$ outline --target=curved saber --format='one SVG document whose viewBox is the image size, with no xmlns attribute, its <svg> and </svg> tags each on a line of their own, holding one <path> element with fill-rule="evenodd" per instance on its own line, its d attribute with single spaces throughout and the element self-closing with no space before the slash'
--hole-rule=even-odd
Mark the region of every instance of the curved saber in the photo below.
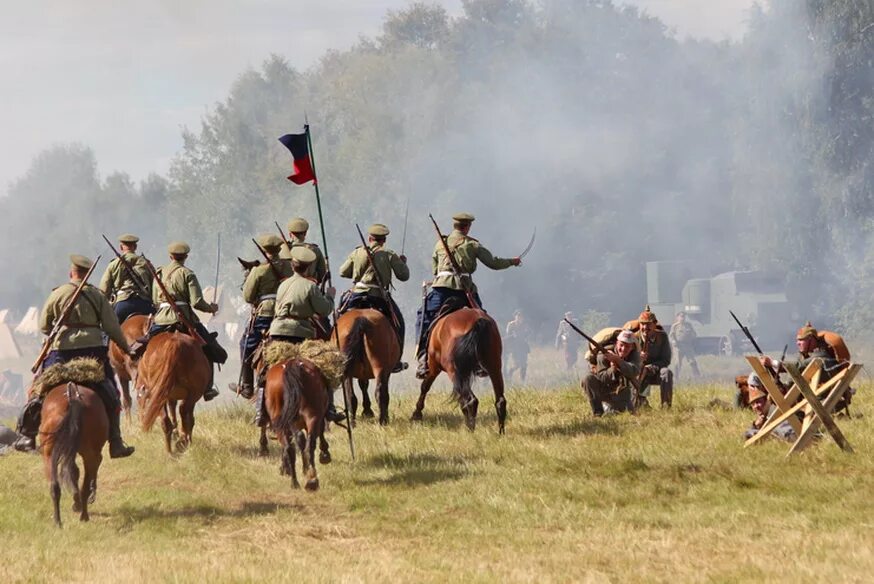
<svg viewBox="0 0 874 584">
<path fill-rule="evenodd" d="M 528 244 L 524 250 L 516 257 L 524 258 L 532 249 L 536 239 L 536 226 Z"/>
</svg>

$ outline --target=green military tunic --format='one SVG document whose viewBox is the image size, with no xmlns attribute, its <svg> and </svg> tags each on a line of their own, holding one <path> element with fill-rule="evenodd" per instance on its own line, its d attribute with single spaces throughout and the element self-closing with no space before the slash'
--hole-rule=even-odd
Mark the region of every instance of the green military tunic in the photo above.
<svg viewBox="0 0 874 584">
<path fill-rule="evenodd" d="M 209 312 L 211 311 L 211 304 L 205 300 L 202 289 L 195 274 L 188 268 L 179 262 L 174 260 L 158 269 L 157 273 L 176 305 L 185 317 L 193 324 L 200 321 L 193 309 Z M 159 285 L 154 281 L 152 292 L 153 300 L 158 309 L 152 321 L 157 325 L 165 326 L 177 323 L 178 319 L 174 310 L 164 297 Z"/>
<path fill-rule="evenodd" d="M 322 252 L 318 245 L 312 243 L 300 241 L 293 236 L 290 241 L 291 247 L 303 246 L 313 251 L 316 255 L 316 260 L 311 263 L 305 274 L 307 277 L 314 278 L 320 283 L 324 280 L 325 275 L 327 272 L 327 266 L 326 261 Z M 285 260 L 291 260 L 291 251 L 288 245 L 283 243 L 281 247 L 279 257 Z"/>
<path fill-rule="evenodd" d="M 324 294 L 313 280 L 298 274 L 294 274 L 280 284 L 277 293 L 274 318 L 269 330 L 270 336 L 287 336 L 311 339 L 316 337 L 316 331 L 310 319 L 315 316 L 326 316 L 332 312 L 334 305 L 333 299 Z"/>
<path fill-rule="evenodd" d="M 476 269 L 478 260 L 491 269 L 496 270 L 507 269 L 513 265 L 513 259 L 496 257 L 477 240 L 466 235 L 455 229 L 446 239 L 447 246 L 455 258 L 462 273 L 461 277 L 454 275 L 451 261 L 447 256 L 443 245 L 439 240 L 436 244 L 432 258 L 432 272 L 435 276 L 432 285 L 436 287 L 443 287 L 458 290 L 464 290 L 468 289 L 472 292 L 476 292 L 476 287 L 470 276 Z"/>
<path fill-rule="evenodd" d="M 348 257 L 340 268 L 340 275 L 345 278 L 352 278 L 354 282 L 352 291 L 360 293 L 366 292 L 370 295 L 382 298 L 383 294 L 377 278 L 366 251 L 362 246 L 358 246 Z M 373 243 L 370 247 L 374 258 L 374 263 L 384 285 L 390 288 L 393 274 L 400 281 L 408 281 L 410 274 L 409 268 L 394 251 L 386 248 L 384 244 Z"/>
<path fill-rule="evenodd" d="M 674 322 L 671 327 L 669 335 L 670 338 L 678 348 L 681 348 L 687 351 L 691 349 L 697 335 L 692 325 L 687 321 L 681 322 Z"/>
<path fill-rule="evenodd" d="M 669 367 L 672 359 L 672 353 L 670 343 L 667 335 L 663 330 L 657 329 L 647 335 L 648 344 L 646 347 L 647 357 L 644 365 L 657 367 L 660 369 Z M 640 341 L 641 351 L 645 346 L 644 340 L 641 333 L 637 333 Z"/>
<path fill-rule="evenodd" d="M 134 297 L 139 297 L 145 300 L 151 300 L 148 295 L 143 294 L 130 276 L 120 260 L 116 257 L 108 265 L 101 280 L 100 287 L 104 294 L 115 302 L 119 302 Z M 125 252 L 122 256 L 128 263 L 141 282 L 146 285 L 146 291 L 150 290 L 152 283 L 152 278 L 144 258 L 132 252 Z"/>
<path fill-rule="evenodd" d="M 124 350 L 128 351 L 128 344 L 112 308 L 102 291 L 96 287 L 86 284 L 51 347 L 52 350 L 63 350 L 80 349 L 104 346 L 103 332 Z M 40 317 L 40 328 L 44 334 L 49 334 L 57 320 L 82 280 L 74 279 L 68 283 L 54 289 L 46 301 Z"/>
<path fill-rule="evenodd" d="M 623 360 L 614 368 L 611 363 L 603 354 L 599 352 L 596 357 L 594 376 L 600 380 L 608 391 L 615 393 L 628 389 L 632 389 L 633 385 L 630 379 L 637 379 L 640 373 L 642 365 L 640 353 L 635 347 L 625 360 Z"/>
<path fill-rule="evenodd" d="M 281 282 L 276 273 L 276 271 L 283 280 L 292 276 L 293 272 L 290 260 L 275 259 L 269 264 L 264 264 L 254 267 L 247 276 L 243 288 L 243 297 L 245 301 L 255 307 L 255 316 L 264 317 L 274 317 L 277 292 Z"/>
</svg>

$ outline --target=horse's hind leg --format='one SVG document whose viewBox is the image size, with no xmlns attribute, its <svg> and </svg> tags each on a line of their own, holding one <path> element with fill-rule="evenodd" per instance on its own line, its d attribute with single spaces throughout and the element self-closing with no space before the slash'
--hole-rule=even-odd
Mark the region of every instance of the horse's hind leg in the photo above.
<svg viewBox="0 0 874 584">
<path fill-rule="evenodd" d="M 379 425 L 387 425 L 389 421 L 389 403 L 390 399 L 389 392 L 389 388 L 390 370 L 379 371 L 377 378 L 376 394 L 379 404 Z"/>
<path fill-rule="evenodd" d="M 88 452 L 83 455 L 84 477 L 80 491 L 82 504 L 81 507 L 80 521 L 88 522 L 90 518 L 88 510 L 88 505 L 96 495 L 96 482 L 97 470 L 100 464 L 100 453 Z"/>
<path fill-rule="evenodd" d="M 83 508 L 82 504 L 83 492 L 79 487 L 80 472 L 77 465 L 73 463 L 71 471 L 71 483 L 76 486 L 73 492 L 73 499 L 72 510 L 75 512 L 80 512 Z"/>
<path fill-rule="evenodd" d="M 164 433 L 165 447 L 168 454 L 172 454 L 171 440 L 173 431 L 173 425 L 168 412 L 168 406 L 166 406 L 162 411 L 161 418 L 162 428 Z"/>
<path fill-rule="evenodd" d="M 131 380 L 127 375 L 123 376 L 121 374 L 117 374 L 118 384 L 121 388 L 122 392 L 122 408 L 125 414 L 126 419 L 129 424 L 131 421 L 131 417 L 132 401 L 130 391 L 130 386 Z"/>
<path fill-rule="evenodd" d="M 280 471 L 283 474 L 291 477 L 291 485 L 295 490 L 300 488 L 296 472 L 296 462 L 295 443 L 294 436 L 289 432 L 280 432 L 280 441 L 283 447 Z"/>
<path fill-rule="evenodd" d="M 324 435 L 326 422 L 323 415 L 319 427 L 319 444 L 320 449 L 319 462 L 323 464 L 328 464 L 332 462 L 332 458 L 329 449 L 329 445 Z"/>
<path fill-rule="evenodd" d="M 318 434 L 318 419 L 315 417 L 310 417 L 307 421 L 307 428 L 306 439 L 303 445 L 306 450 L 302 454 L 305 464 L 306 481 L 305 488 L 309 491 L 314 491 L 319 489 L 319 480 L 317 474 L 315 463 L 315 454 L 316 442 Z"/>
<path fill-rule="evenodd" d="M 432 375 L 429 371 L 429 376 L 423 380 L 420 389 L 420 395 L 413 413 L 411 417 L 411 421 L 420 421 L 424 418 L 422 414 L 425 403 L 425 399 L 427 394 L 434 382 L 438 374 L 437 372 Z"/>
<path fill-rule="evenodd" d="M 192 441 L 193 429 L 195 424 L 194 411 L 194 404 L 187 401 L 183 401 L 180 407 L 180 414 L 182 421 L 182 429 L 181 434 L 176 444 L 177 452 L 184 452 L 190 445 Z"/>
<path fill-rule="evenodd" d="M 267 425 L 263 424 L 260 428 L 260 437 L 259 446 L 260 444 L 259 452 L 259 456 L 265 457 L 269 455 L 268 443 L 267 432 Z"/>
<path fill-rule="evenodd" d="M 102 455 L 100 451 L 97 451 L 91 464 L 93 465 L 92 472 L 90 479 L 88 481 L 89 465 L 88 461 L 85 464 L 86 479 L 85 479 L 87 490 L 89 504 L 94 504 L 96 500 L 97 484 L 97 476 L 98 470 L 102 462 Z"/>
<path fill-rule="evenodd" d="M 500 365 L 493 360 L 487 366 L 495 397 L 495 405 L 499 428 L 499 434 L 505 434 L 505 424 L 507 412 L 507 402 L 505 396 L 504 379 L 501 370 Z"/>
<path fill-rule="evenodd" d="M 375 415 L 372 409 L 372 404 L 369 393 L 369 383 L 367 379 L 359 379 L 358 384 L 362 394 L 363 409 L 362 414 L 362 418 L 374 418 Z"/>
<path fill-rule="evenodd" d="M 453 392 L 457 397 L 464 415 L 467 427 L 471 431 L 475 430 L 478 407 L 478 400 L 470 388 L 470 380 L 463 382 L 458 380 L 457 372 L 453 377 Z"/>
</svg>

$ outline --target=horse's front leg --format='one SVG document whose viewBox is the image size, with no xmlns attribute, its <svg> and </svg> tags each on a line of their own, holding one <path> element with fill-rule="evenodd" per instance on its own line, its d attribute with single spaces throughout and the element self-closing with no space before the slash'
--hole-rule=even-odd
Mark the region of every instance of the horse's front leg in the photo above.
<svg viewBox="0 0 874 584">
<path fill-rule="evenodd" d="M 386 370 L 376 372 L 377 378 L 376 394 L 379 405 L 379 425 L 387 425 L 389 421 L 389 401 L 390 403 L 389 389 L 390 371 Z"/>
</svg>

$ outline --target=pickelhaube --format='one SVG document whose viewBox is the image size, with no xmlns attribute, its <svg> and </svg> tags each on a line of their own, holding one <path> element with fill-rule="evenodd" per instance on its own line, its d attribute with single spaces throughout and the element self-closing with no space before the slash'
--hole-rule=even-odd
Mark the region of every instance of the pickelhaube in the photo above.
<svg viewBox="0 0 874 584">
<path fill-rule="evenodd" d="M 656 323 L 657 319 L 655 315 L 651 310 L 649 305 L 647 304 L 643 312 L 641 312 L 638 318 L 638 323 Z"/>
<path fill-rule="evenodd" d="M 798 330 L 797 335 L 797 340 L 802 340 L 812 336 L 814 337 L 818 336 L 818 332 L 813 326 L 809 320 L 805 325 Z"/>
</svg>

